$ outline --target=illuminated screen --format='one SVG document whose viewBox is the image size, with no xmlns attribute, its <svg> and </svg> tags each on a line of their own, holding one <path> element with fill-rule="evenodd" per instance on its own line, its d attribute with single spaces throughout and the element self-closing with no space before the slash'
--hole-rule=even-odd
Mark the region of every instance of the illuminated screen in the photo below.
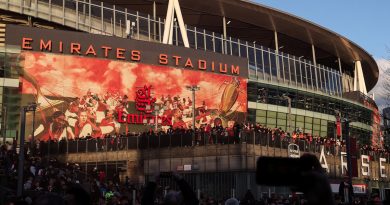
<svg viewBox="0 0 390 205">
<path fill-rule="evenodd" d="M 87 136 L 100 137 L 108 134 L 130 132 L 140 132 L 150 129 L 155 129 L 156 124 L 159 129 L 166 130 L 171 126 L 175 128 L 191 128 L 193 119 L 193 92 L 186 87 L 196 85 L 200 88 L 195 92 L 195 124 L 197 128 L 221 124 L 225 127 L 233 126 L 235 122 L 243 122 L 246 116 L 247 104 L 247 79 L 199 71 L 194 71 L 168 67 L 103 59 L 92 58 L 37 52 L 24 52 L 22 84 L 22 101 L 27 102 L 36 101 L 39 105 L 35 118 L 34 136 L 41 140 L 83 137 Z M 32 117 L 30 112 L 27 117 L 27 133 L 32 132 Z"/>
</svg>

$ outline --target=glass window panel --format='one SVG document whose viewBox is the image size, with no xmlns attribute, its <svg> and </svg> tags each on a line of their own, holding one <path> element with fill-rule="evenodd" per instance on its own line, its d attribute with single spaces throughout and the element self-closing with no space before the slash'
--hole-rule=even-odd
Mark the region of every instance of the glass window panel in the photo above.
<svg viewBox="0 0 390 205">
<path fill-rule="evenodd" d="M 337 76 L 335 72 L 332 72 L 333 79 L 332 77 L 333 81 L 334 88 L 332 89 L 334 89 L 334 93 L 337 95 L 339 91 L 338 88 Z"/>
<path fill-rule="evenodd" d="M 317 124 L 317 125 L 321 124 L 321 120 L 317 118 L 314 118 L 313 120 L 313 124 Z"/>
<path fill-rule="evenodd" d="M 291 119 L 295 121 L 296 117 L 296 116 L 297 115 L 291 114 Z"/>
<path fill-rule="evenodd" d="M 290 74 L 291 76 L 289 65 L 289 59 L 285 56 L 284 55 L 283 59 L 284 75 L 286 82 L 290 82 Z"/>
<path fill-rule="evenodd" d="M 276 125 L 276 119 L 274 118 L 268 118 L 267 121 L 267 125 Z"/>
<path fill-rule="evenodd" d="M 321 73 L 322 83 L 322 91 L 326 93 L 327 91 L 327 81 L 325 77 L 325 71 L 322 67 L 321 69 Z"/>
<path fill-rule="evenodd" d="M 305 123 L 312 123 L 313 119 L 312 117 L 305 117 Z"/>
<path fill-rule="evenodd" d="M 313 128 L 313 130 L 317 130 L 320 131 L 321 130 L 321 126 L 319 125 L 315 125 L 314 123 Z"/>
<path fill-rule="evenodd" d="M 267 111 L 263 110 L 256 110 L 256 116 L 262 116 L 266 117 Z"/>
<path fill-rule="evenodd" d="M 315 77 L 317 77 L 316 74 L 316 69 L 313 63 L 311 63 L 310 68 L 311 69 L 312 83 L 313 89 L 316 89 L 317 87 L 318 79 Z"/>
<path fill-rule="evenodd" d="M 296 78 L 295 71 L 294 61 L 290 56 L 289 60 L 289 64 L 290 70 L 291 79 L 292 83 L 295 83 Z"/>
<path fill-rule="evenodd" d="M 296 121 L 303 122 L 304 120 L 304 116 L 296 116 Z"/>
<path fill-rule="evenodd" d="M 222 53 L 222 39 L 218 37 L 214 37 L 215 45 L 215 52 L 220 53 Z"/>
<path fill-rule="evenodd" d="M 214 51 L 213 45 L 213 41 L 212 36 L 208 35 L 206 35 L 206 46 L 207 50 L 212 51 Z"/>
<path fill-rule="evenodd" d="M 318 89 L 321 90 L 322 90 L 321 86 L 322 87 L 321 75 L 320 70 L 318 66 L 316 66 L 315 70 L 316 68 L 317 78 Z"/>
<path fill-rule="evenodd" d="M 191 48 L 195 48 L 195 35 L 193 30 L 187 30 L 187 34 L 189 42 Z"/>
<path fill-rule="evenodd" d="M 254 65 L 255 61 L 255 55 L 254 48 L 252 47 L 248 47 L 248 53 L 249 51 L 248 58 L 249 62 L 252 62 Z M 245 50 L 246 52 L 246 49 Z"/>
<path fill-rule="evenodd" d="M 303 128 L 304 127 L 304 123 L 302 122 L 296 121 L 296 128 Z"/>
<path fill-rule="evenodd" d="M 232 55 L 237 56 L 239 56 L 239 48 L 237 42 L 236 42 L 232 40 L 231 47 L 232 45 Z"/>
<path fill-rule="evenodd" d="M 342 78 L 340 74 L 341 73 L 338 73 L 338 79 L 339 85 L 338 83 L 339 87 L 339 93 L 341 94 L 343 92 L 342 87 L 343 89 Z"/>
<path fill-rule="evenodd" d="M 267 117 L 274 118 L 276 118 L 276 112 L 270 111 L 268 111 L 268 113 Z"/>
<path fill-rule="evenodd" d="M 321 131 L 321 132 L 320 136 L 323 137 L 327 136 L 327 131 Z"/>
<path fill-rule="evenodd" d="M 266 76 L 265 77 L 266 80 L 269 80 L 270 78 L 271 73 L 270 70 L 270 59 L 269 61 L 270 55 L 269 57 L 270 53 L 268 52 L 263 52 L 264 58 L 263 57 L 264 63 L 264 71 Z"/>
<path fill-rule="evenodd" d="M 326 88 L 328 94 L 330 91 L 330 86 L 328 74 L 328 70 L 325 69 L 324 72 L 324 77 L 326 84 Z"/>
<path fill-rule="evenodd" d="M 249 66 L 249 78 L 252 79 L 256 79 L 256 68 L 254 64 L 255 63 L 251 63 L 250 61 Z"/>
<path fill-rule="evenodd" d="M 305 122 L 305 128 L 310 129 L 312 129 L 313 124 L 311 123 L 309 123 Z"/>
<path fill-rule="evenodd" d="M 197 49 L 201 50 L 204 49 L 204 34 L 202 33 L 198 33 L 201 31 L 197 31 L 197 36 L 196 34 L 197 38 Z"/>
<path fill-rule="evenodd" d="M 280 119 L 286 119 L 287 114 L 285 113 L 277 113 L 277 118 Z"/>
<path fill-rule="evenodd" d="M 280 77 L 279 75 L 280 80 L 282 80 L 282 82 L 285 78 L 284 74 L 285 75 L 284 71 L 283 62 L 283 56 L 279 54 L 278 57 L 279 69 L 279 73 Z"/>
<path fill-rule="evenodd" d="M 277 72 L 276 61 L 276 57 L 274 53 L 270 53 L 270 59 L 271 73 L 273 81 L 276 81 L 277 77 Z"/>
<path fill-rule="evenodd" d="M 183 39 L 182 40 L 182 35 L 180 34 L 180 30 L 177 26 L 176 33 L 176 35 L 174 34 L 175 35 L 174 38 L 177 38 L 177 44 L 175 40 L 174 41 L 174 45 L 183 46 L 184 46 Z"/>
<path fill-rule="evenodd" d="M 306 61 L 305 66 L 307 78 L 307 84 L 308 88 L 312 88 L 312 82 L 311 69 L 310 62 L 308 61 Z"/>
<path fill-rule="evenodd" d="M 262 50 L 257 48 L 255 50 L 256 59 L 257 67 L 257 71 L 258 79 L 262 79 L 264 78 L 263 75 L 263 61 Z"/>
<path fill-rule="evenodd" d="M 281 126 L 286 126 L 287 120 L 285 119 L 278 119 L 277 122 L 278 127 Z"/>
<path fill-rule="evenodd" d="M 143 18 L 139 18 L 139 32 L 141 36 L 144 36 L 148 37 L 148 23 L 147 19 Z M 175 40 L 175 28 L 172 30 L 174 30 L 174 34 L 173 35 Z M 105 13 L 104 15 L 106 15 Z"/>
<path fill-rule="evenodd" d="M 328 76 L 329 88 L 329 92 L 332 96 L 334 92 L 333 88 L 333 85 L 332 74 L 330 70 L 327 70 L 327 76 L 328 74 L 327 78 Z"/>
<path fill-rule="evenodd" d="M 303 87 L 307 87 L 307 73 L 305 63 L 301 61 L 300 63 L 299 61 L 300 65 L 302 78 L 302 81 Z"/>
<path fill-rule="evenodd" d="M 246 58 L 247 58 L 248 54 L 247 56 L 247 48 L 246 43 L 245 45 L 243 41 L 241 44 L 240 42 L 240 56 Z"/>
<path fill-rule="evenodd" d="M 267 118 L 265 117 L 256 117 L 256 122 L 257 122 L 263 125 L 266 124 Z"/>
<path fill-rule="evenodd" d="M 248 48 L 249 56 L 248 54 L 249 66 L 249 77 L 251 78 L 256 79 L 256 67 L 255 58 L 254 49 L 251 47 Z"/>
<path fill-rule="evenodd" d="M 296 78 L 297 76 L 297 81 L 298 85 L 302 85 L 303 80 L 301 71 L 301 67 L 299 62 L 297 59 L 295 62 L 295 68 L 297 73 Z"/>
<path fill-rule="evenodd" d="M 313 130 L 313 136 L 318 136 L 320 133 L 321 132 L 317 130 Z"/>
</svg>

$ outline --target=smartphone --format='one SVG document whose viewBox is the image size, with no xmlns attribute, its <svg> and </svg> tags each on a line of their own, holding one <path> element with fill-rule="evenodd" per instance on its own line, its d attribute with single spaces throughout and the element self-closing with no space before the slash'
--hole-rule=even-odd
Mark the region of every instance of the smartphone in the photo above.
<svg viewBox="0 0 390 205">
<path fill-rule="evenodd" d="M 256 179 L 257 184 L 261 185 L 276 186 L 298 186 L 302 179 L 302 173 L 306 171 L 310 166 L 305 165 L 303 160 L 299 158 L 292 158 L 270 157 L 260 157 L 257 162 Z"/>
</svg>

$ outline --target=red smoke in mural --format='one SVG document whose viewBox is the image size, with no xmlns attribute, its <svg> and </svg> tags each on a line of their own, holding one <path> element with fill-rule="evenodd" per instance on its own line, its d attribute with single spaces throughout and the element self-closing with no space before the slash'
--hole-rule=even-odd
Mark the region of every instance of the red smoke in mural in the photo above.
<svg viewBox="0 0 390 205">
<path fill-rule="evenodd" d="M 119 111 L 130 114 L 136 111 L 134 102 L 137 90 L 145 86 L 151 86 L 151 95 L 156 99 L 155 103 L 161 107 L 158 114 L 171 117 L 174 125 L 180 125 L 186 127 L 190 127 L 192 116 L 192 92 L 186 89 L 186 85 L 197 85 L 201 88 L 196 93 L 196 111 L 197 127 L 212 122 L 216 118 L 220 118 L 226 127 L 229 121 L 243 121 L 247 106 L 247 84 L 245 79 L 223 75 L 159 66 L 100 59 L 44 53 L 24 52 L 24 72 L 22 94 L 33 94 L 40 105 L 40 110 L 43 114 L 42 124 L 54 121 L 52 116 L 57 110 L 65 114 L 65 120 L 70 129 L 60 130 L 56 138 L 72 135 L 80 138 L 83 133 L 99 135 L 122 131 L 124 125 L 110 115 L 117 115 Z M 90 129 L 84 132 L 85 123 Z M 43 131 L 51 125 L 43 125 Z"/>
</svg>

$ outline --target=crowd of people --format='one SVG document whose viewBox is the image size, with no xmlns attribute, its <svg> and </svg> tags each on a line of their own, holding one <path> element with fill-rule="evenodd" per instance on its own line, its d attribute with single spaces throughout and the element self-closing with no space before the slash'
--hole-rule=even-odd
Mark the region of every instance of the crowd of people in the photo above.
<svg viewBox="0 0 390 205">
<path fill-rule="evenodd" d="M 146 205 L 159 204 L 188 204 L 217 205 L 221 204 L 230 205 L 236 205 L 240 204 L 249 205 L 276 205 L 307 204 L 307 200 L 303 195 L 295 194 L 289 195 L 265 194 L 261 197 L 255 197 L 253 193 L 249 190 L 242 196 L 226 196 L 223 198 L 214 198 L 206 193 L 202 193 L 196 194 L 192 187 L 180 174 L 174 173 L 171 174 L 171 180 L 175 182 L 178 188 L 165 187 L 160 183 L 159 178 L 162 177 L 162 173 L 149 177 L 145 184 L 136 184 L 127 177 L 120 177 L 119 172 L 109 175 L 103 170 L 95 168 L 87 173 L 77 164 L 66 163 L 62 163 L 53 158 L 41 157 L 32 155 L 26 152 L 25 156 L 23 190 L 23 197 L 16 197 L 18 155 L 14 146 L 10 146 L 2 145 L 0 149 L 0 155 L 2 175 L 1 176 L 2 180 L 0 196 L 0 203 L 9 205 L 21 204 L 25 205 L 34 204 L 44 205 L 55 204 L 65 205 L 66 204 L 84 205 L 93 204 L 117 205 L 136 204 Z M 367 204 L 367 197 L 357 197 L 353 204 Z M 339 197 L 336 195 L 335 200 L 337 204 L 342 204 Z M 379 200 L 373 196 L 371 200 Z"/>
<path fill-rule="evenodd" d="M 294 143 L 299 145 L 301 151 L 314 152 L 319 152 L 322 144 L 325 148 L 326 155 L 338 155 L 341 151 L 345 151 L 345 140 L 335 136 L 316 136 L 299 129 L 289 132 L 280 128 L 270 128 L 257 123 L 241 123 L 237 121 L 230 121 L 220 116 L 215 117 L 213 113 L 218 113 L 218 109 L 211 109 L 204 100 L 195 110 L 192 114 L 192 102 L 190 96 L 162 96 L 155 98 L 150 95 L 151 87 L 146 86 L 136 91 L 135 108 L 140 113 L 157 115 L 154 121 L 160 116 L 166 116 L 166 119 L 171 119 L 171 124 L 163 126 L 159 131 L 150 130 L 142 133 L 132 133 L 131 126 L 120 122 L 127 119 L 119 119 L 130 113 L 129 102 L 129 97 L 118 92 L 107 92 L 103 94 L 94 93 L 89 90 L 82 96 L 72 99 L 64 106 L 65 112 L 58 110 L 53 112 L 41 113 L 42 119 L 37 121 L 37 126 L 28 138 L 37 140 L 41 142 L 67 142 L 65 146 L 51 147 L 55 154 L 55 149 L 68 152 L 110 150 L 130 148 L 152 148 L 174 146 L 184 146 L 188 147 L 201 145 L 218 144 L 235 144 L 244 143 L 259 144 L 266 146 L 286 148 L 289 143 Z M 358 143 L 361 153 L 372 155 L 390 155 L 390 146 L 379 147 Z M 88 146 L 79 143 L 73 148 L 74 141 L 95 140 L 95 147 L 91 141 Z M 151 106 L 158 105 L 162 108 L 155 112 Z M 194 114 L 196 123 L 195 128 L 188 120 L 192 121 Z M 42 147 L 48 150 L 47 143 L 43 143 Z M 51 117 L 45 117 L 47 113 Z"/>
<path fill-rule="evenodd" d="M 244 124 L 235 123 L 232 127 L 224 127 L 220 124 L 216 126 L 207 126 L 193 129 L 175 128 L 171 127 L 165 131 L 161 130 L 157 131 L 150 129 L 149 131 L 140 133 L 130 132 L 119 134 L 108 134 L 100 136 L 96 138 L 89 135 L 81 139 L 58 140 L 54 139 L 49 142 L 41 141 L 40 147 L 43 153 L 47 153 L 50 146 L 51 153 L 81 152 L 110 151 L 128 149 L 143 149 L 165 147 L 187 147 L 218 144 L 235 144 L 246 143 L 285 149 L 289 144 L 293 143 L 298 145 L 301 151 L 310 152 L 321 152 L 321 146 L 324 146 L 325 155 L 339 155 L 341 151 L 346 152 L 346 145 L 345 140 L 335 136 L 325 137 L 316 136 L 297 130 L 289 133 L 280 128 L 269 128 L 258 124 L 252 124 L 248 123 Z M 385 146 L 381 148 L 357 142 L 357 149 L 360 150 L 360 154 L 364 154 L 372 156 L 389 156 L 390 151 L 390 147 Z"/>
<path fill-rule="evenodd" d="M 122 183 L 118 172 L 111 176 L 107 176 L 103 170 L 94 169 L 88 173 L 85 173 L 86 170 L 82 170 L 78 164 L 61 163 L 54 158 L 41 157 L 25 153 L 23 192 L 23 198 L 18 198 L 15 196 L 16 192 L 17 178 L 18 156 L 13 146 L 8 146 L 3 145 L 1 148 L 1 158 L 3 174 L 1 177 L 5 179 L 2 184 L 2 189 L 1 204 L 96 204 L 132 204 L 133 196 L 135 201 L 140 201 L 140 188 L 131 183 L 127 177 Z M 134 196 L 133 190 L 136 191 Z"/>
<path fill-rule="evenodd" d="M 44 205 L 55 204 L 73 204 L 77 205 L 100 204 L 114 205 L 133 204 L 141 204 L 145 205 L 158 204 L 208 204 L 212 205 L 223 204 L 271 204 L 279 202 L 291 202 L 299 198 L 284 199 L 273 194 L 272 197 L 265 196 L 258 201 L 249 190 L 241 199 L 228 197 L 217 199 L 207 195 L 207 193 L 201 193 L 198 199 L 194 191 L 188 183 L 178 174 L 172 175 L 173 180 L 177 182 L 178 191 L 168 187 L 162 187 L 158 182 L 159 175 L 151 176 L 146 184 L 137 184 L 133 182 L 127 177 L 121 179 L 119 172 L 112 175 L 107 175 L 104 170 L 99 170 L 95 168 L 87 174 L 78 164 L 62 163 L 53 158 L 41 157 L 32 155 L 26 152 L 25 156 L 23 190 L 23 197 L 16 197 L 17 180 L 18 155 L 14 146 L 10 145 L 2 145 L 0 149 L 1 169 L 4 171 L 1 177 L 6 179 L 2 182 L 0 201 L 1 204 L 21 204 L 25 205 L 34 204 L 40 204 Z"/>
</svg>

